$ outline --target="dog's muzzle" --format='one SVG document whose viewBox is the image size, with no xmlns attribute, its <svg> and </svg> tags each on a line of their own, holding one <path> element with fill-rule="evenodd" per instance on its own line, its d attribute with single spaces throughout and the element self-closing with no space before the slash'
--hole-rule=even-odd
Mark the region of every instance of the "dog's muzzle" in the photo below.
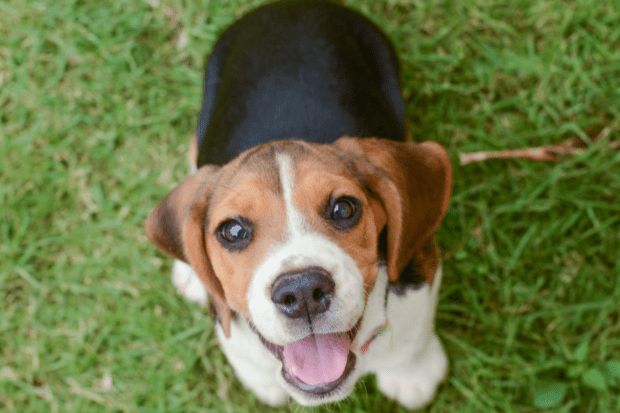
<svg viewBox="0 0 620 413">
<path fill-rule="evenodd" d="M 359 321 L 350 331 L 319 334 L 313 333 L 313 325 L 319 315 L 328 311 L 336 290 L 336 285 L 330 273 L 321 267 L 313 266 L 280 274 L 273 283 L 271 289 L 271 299 L 278 311 L 293 321 L 308 322 L 310 334 L 300 340 L 281 346 L 269 342 L 259 333 L 262 342 L 283 363 L 282 375 L 289 384 L 305 392 L 324 396 L 336 390 L 346 379 L 354 369 L 356 356 L 349 349 L 359 326 Z"/>
</svg>

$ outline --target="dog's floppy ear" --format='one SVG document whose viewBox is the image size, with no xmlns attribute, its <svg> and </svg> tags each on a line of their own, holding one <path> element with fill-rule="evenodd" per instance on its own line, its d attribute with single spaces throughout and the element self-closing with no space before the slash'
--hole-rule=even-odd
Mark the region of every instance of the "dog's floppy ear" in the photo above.
<svg viewBox="0 0 620 413">
<path fill-rule="evenodd" d="M 207 165 L 201 168 L 193 175 L 187 178 L 172 191 L 155 209 L 146 221 L 145 230 L 148 237 L 163 252 L 172 257 L 189 263 L 197 274 L 211 296 L 212 301 L 227 337 L 230 337 L 230 321 L 232 313 L 227 305 L 222 285 L 215 275 L 208 257 L 205 242 L 205 229 L 208 198 L 219 167 Z"/>
<path fill-rule="evenodd" d="M 342 137 L 335 142 L 334 146 L 353 155 L 355 166 L 364 179 L 367 186 L 379 200 L 386 216 L 388 245 L 387 260 L 389 278 L 391 282 L 397 281 L 400 274 L 417 252 L 426 245 L 438 227 L 447 211 L 452 184 L 452 173 L 450 161 L 444 149 L 436 143 L 432 142 L 415 143 L 373 138 L 360 138 Z M 382 228 L 376 228 L 379 233 Z"/>
</svg>

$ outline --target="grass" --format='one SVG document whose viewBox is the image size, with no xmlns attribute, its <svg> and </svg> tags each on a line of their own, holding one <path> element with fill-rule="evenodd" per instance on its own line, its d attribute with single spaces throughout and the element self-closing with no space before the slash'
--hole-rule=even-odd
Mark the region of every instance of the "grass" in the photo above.
<svg viewBox="0 0 620 413">
<path fill-rule="evenodd" d="M 0 410 L 8 412 L 304 412 L 405 412 L 404 408 L 380 395 L 372 376 L 362 380 L 348 401 L 309 410 L 294 404 L 276 409 L 265 408 L 238 383 L 218 347 L 207 314 L 175 293 L 169 278 L 171 262 L 146 240 L 142 226 L 150 210 L 187 174 L 185 157 L 200 107 L 204 58 L 223 28 L 260 2 L 236 0 L 201 2 L 170 0 L 95 2 L 72 0 L 62 2 L 10 0 L 0 3 L 0 286 Z M 620 412 L 620 322 L 620 153 L 606 144 L 620 140 L 620 3 L 613 0 L 466 0 L 358 1 L 346 2 L 369 16 L 393 38 L 402 61 L 402 81 L 411 133 L 416 140 L 436 139 L 447 148 L 454 163 L 454 189 L 450 210 L 437 236 L 444 252 L 445 273 L 436 325 L 451 359 L 451 373 L 428 412 Z M 511 149 L 557 143 L 576 136 L 588 142 L 584 153 L 556 163 L 509 160 L 457 166 L 459 152 Z M 597 144 L 589 141 L 606 127 L 610 134 Z"/>
</svg>

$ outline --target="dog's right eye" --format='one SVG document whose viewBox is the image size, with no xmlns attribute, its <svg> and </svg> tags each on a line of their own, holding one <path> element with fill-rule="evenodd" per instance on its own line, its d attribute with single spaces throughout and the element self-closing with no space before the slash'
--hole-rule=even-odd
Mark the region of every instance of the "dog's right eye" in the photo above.
<svg viewBox="0 0 620 413">
<path fill-rule="evenodd" d="M 235 219 L 230 219 L 219 225 L 215 233 L 216 237 L 222 246 L 232 251 L 240 251 L 247 247 L 251 240 L 253 233 L 253 228 L 250 222 L 242 218 Z"/>
</svg>

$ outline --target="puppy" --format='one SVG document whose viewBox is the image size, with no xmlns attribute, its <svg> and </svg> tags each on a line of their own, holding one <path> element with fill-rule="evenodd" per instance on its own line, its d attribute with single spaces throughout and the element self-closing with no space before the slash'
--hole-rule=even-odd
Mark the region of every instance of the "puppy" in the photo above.
<svg viewBox="0 0 620 413">
<path fill-rule="evenodd" d="M 445 152 L 436 142 L 413 143 L 406 140 L 405 111 L 399 87 L 399 67 L 394 49 L 385 35 L 364 16 L 330 1 L 289 0 L 265 5 L 246 15 L 225 31 L 209 56 L 204 85 L 204 97 L 195 139 L 191 142 L 190 159 L 195 173 L 176 187 L 154 210 L 145 224 L 147 236 L 161 250 L 175 259 L 172 281 L 187 298 L 205 305 L 208 298 L 216 316 L 216 333 L 223 350 L 241 382 L 267 404 L 278 405 L 291 397 L 304 406 L 345 399 L 361 375 L 375 372 L 381 392 L 412 409 L 429 403 L 447 371 L 447 359 L 433 326 L 441 275 L 440 255 L 432 237 L 447 210 L 451 189 L 451 164 Z"/>
</svg>

